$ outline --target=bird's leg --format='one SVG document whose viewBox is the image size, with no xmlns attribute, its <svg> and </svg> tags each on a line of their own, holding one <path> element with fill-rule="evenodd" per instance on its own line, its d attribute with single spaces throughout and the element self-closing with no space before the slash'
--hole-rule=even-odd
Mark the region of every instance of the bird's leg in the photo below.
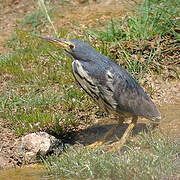
<svg viewBox="0 0 180 180">
<path fill-rule="evenodd" d="M 122 124 L 124 122 L 124 118 L 122 116 L 119 120 L 119 123 L 118 124 L 113 126 L 103 137 L 100 141 L 96 141 L 96 142 L 88 146 L 88 148 L 95 147 L 99 147 L 97 146 L 101 145 L 105 143 L 107 138 L 112 135 L 114 131 L 115 131 L 119 124 Z M 101 148 L 105 148 L 107 146 L 105 145 Z"/>
<path fill-rule="evenodd" d="M 111 146 L 113 146 L 112 149 L 111 149 L 106 152 L 112 152 L 116 151 L 116 150 L 121 148 L 124 144 L 125 143 L 127 138 L 129 134 L 132 130 L 136 124 L 138 117 L 137 116 L 133 116 L 132 120 L 128 127 L 119 141 L 112 144 Z"/>
<path fill-rule="evenodd" d="M 118 125 L 114 125 L 103 137 L 100 141 L 96 141 L 95 143 L 89 145 L 88 148 L 94 147 L 98 147 L 100 145 L 104 144 L 107 138 L 112 135 L 114 130 L 116 129 Z"/>
</svg>

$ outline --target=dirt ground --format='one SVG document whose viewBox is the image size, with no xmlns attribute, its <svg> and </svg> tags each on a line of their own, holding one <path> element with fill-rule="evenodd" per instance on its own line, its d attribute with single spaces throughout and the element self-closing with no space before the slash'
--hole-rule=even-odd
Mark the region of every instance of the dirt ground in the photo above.
<svg viewBox="0 0 180 180">
<path fill-rule="evenodd" d="M 90 1 L 86 0 L 74 0 L 70 6 L 59 5 L 56 9 L 57 12 L 62 12 L 63 10 L 63 15 L 57 17 L 54 21 L 56 29 L 63 28 L 72 28 L 72 22 L 76 22 L 78 24 L 82 26 L 91 27 L 98 25 L 105 22 L 108 18 L 113 17 L 121 17 L 127 15 L 127 4 L 122 2 L 118 0 L 114 0 L 100 1 L 94 0 Z M 5 54 L 9 51 L 4 45 L 4 43 L 8 38 L 16 29 L 24 17 L 26 15 L 35 11 L 36 9 L 34 1 L 22 0 L 0 0 L 0 55 Z M 15 143 L 17 139 L 16 135 L 7 128 L 7 124 L 1 117 L 0 119 L 0 168 L 4 167 L 21 166 L 23 163 L 22 157 L 17 153 L 17 147 Z M 177 80 L 172 81 L 161 78 L 151 77 L 147 77 L 152 85 L 156 93 L 153 98 L 156 104 L 162 105 L 162 111 L 167 111 L 165 104 L 171 105 L 172 104 L 178 104 L 175 106 L 177 110 L 180 109 L 180 102 L 178 101 L 180 98 L 180 82 Z M 172 126 L 176 128 L 178 133 L 180 127 L 180 123 L 177 127 L 177 121 L 179 122 L 178 118 L 175 122 L 171 123 Z M 51 34 L 52 30 L 50 26 L 45 30 L 45 34 Z M 166 123 L 165 127 L 167 127 L 167 123 Z M 166 122 L 169 122 L 168 119 Z M 54 0 L 54 4 L 56 1 Z"/>
</svg>

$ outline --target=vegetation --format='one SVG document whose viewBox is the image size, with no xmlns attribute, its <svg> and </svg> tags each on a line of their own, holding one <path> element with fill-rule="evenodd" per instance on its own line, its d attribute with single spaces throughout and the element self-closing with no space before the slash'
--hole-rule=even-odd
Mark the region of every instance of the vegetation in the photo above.
<svg viewBox="0 0 180 180">
<path fill-rule="evenodd" d="M 119 64 L 125 68 L 138 80 L 142 78 L 145 73 L 152 73 L 150 72 L 161 74 L 161 70 L 179 62 L 178 56 L 179 42 L 180 37 L 178 28 L 180 27 L 179 16 L 179 9 L 180 3 L 176 0 L 172 0 L 168 1 L 164 0 L 159 1 L 157 0 L 146 0 L 139 4 L 138 4 L 134 11 L 132 11 L 133 15 L 129 15 L 123 20 L 115 20 L 111 19 L 110 23 L 106 26 L 105 31 L 99 30 L 90 31 L 88 30 L 85 31 L 88 38 L 89 35 L 98 41 L 97 50 L 104 54 L 109 56 L 116 60 Z M 179 74 L 175 68 L 173 70 L 177 73 L 175 78 L 179 78 Z"/>
<path fill-rule="evenodd" d="M 179 156 L 180 144 L 172 142 L 169 138 L 161 137 L 159 133 L 151 131 L 147 133 L 143 132 L 136 137 L 136 141 L 131 140 L 126 146 L 123 150 L 112 153 L 105 153 L 100 149 L 96 149 L 87 150 L 86 148 L 79 150 L 69 150 L 61 156 L 61 158 L 54 156 L 49 157 L 45 162 L 45 164 L 50 173 L 56 176 L 61 179 L 107 179 L 133 179 L 137 180 L 142 179 L 146 180 L 155 179 L 163 179 L 167 178 L 178 179 L 179 175 Z"/>
<path fill-rule="evenodd" d="M 2 85 L 0 92 L 0 110 L 2 118 L 7 121 L 9 127 L 19 135 L 42 130 L 47 131 L 59 136 L 81 128 L 89 126 L 96 116 L 97 109 L 96 106 L 83 90 L 79 88 L 74 80 L 71 70 L 71 61 L 69 57 L 64 54 L 62 50 L 56 48 L 38 39 L 33 33 L 40 33 L 40 27 L 45 26 L 46 20 L 39 10 L 33 14 L 26 17 L 22 24 L 24 30 L 17 30 L 5 45 L 12 51 L 5 55 L 0 55 L 0 81 Z M 128 16 L 122 20 L 111 19 L 106 28 L 101 30 L 87 29 L 76 26 L 81 29 L 81 34 L 70 34 L 67 29 L 62 29 L 57 32 L 63 38 L 79 38 L 88 42 L 100 52 L 114 59 L 119 64 L 125 68 L 129 73 L 141 83 L 144 74 L 161 74 L 164 68 L 173 70 L 175 74 L 172 78 L 180 78 L 175 64 L 179 63 L 178 54 L 179 42 L 180 38 L 179 33 L 179 13 L 180 1 L 176 0 L 145 0 Z M 166 177 L 178 177 L 180 171 L 178 163 L 179 159 L 180 144 L 176 142 L 171 142 L 167 137 L 163 137 L 156 131 L 154 135 L 151 130 L 147 133 L 143 133 L 138 136 L 136 141 L 129 141 L 128 145 L 121 151 L 107 154 L 100 150 L 89 150 L 85 149 L 77 150 L 69 150 L 60 157 L 52 156 L 44 162 L 50 173 L 62 178 L 66 178 L 119 179 L 163 179 Z M 28 27 L 31 27 L 29 32 L 24 29 Z M 150 92 L 151 88 L 146 90 Z"/>
<path fill-rule="evenodd" d="M 71 60 L 64 55 L 61 51 L 55 52 L 53 48 L 49 46 L 45 43 L 31 37 L 30 33 L 19 31 L 17 31 L 15 36 L 7 45 L 15 52 L 0 56 L 0 77 L 3 82 L 5 79 L 8 84 L 1 92 L 0 101 L 1 110 L 3 118 L 9 120 L 11 128 L 13 128 L 17 134 L 21 135 L 27 132 L 33 132 L 41 129 L 42 130 L 53 131 L 54 134 L 60 135 L 65 132 L 76 127 L 81 123 L 86 123 L 88 114 L 85 113 L 91 105 L 91 101 L 83 91 L 79 89 L 74 80 L 71 70 Z M 77 112 L 82 112 L 80 116 Z M 78 121 L 80 117 L 82 121 Z"/>
</svg>

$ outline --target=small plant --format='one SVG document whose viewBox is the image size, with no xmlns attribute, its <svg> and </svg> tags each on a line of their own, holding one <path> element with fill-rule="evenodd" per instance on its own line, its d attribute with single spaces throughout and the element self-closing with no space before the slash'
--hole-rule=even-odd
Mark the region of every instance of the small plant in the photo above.
<svg viewBox="0 0 180 180">
<path fill-rule="evenodd" d="M 55 28 L 49 15 L 47 9 L 45 5 L 44 0 L 38 0 L 38 3 L 40 8 L 44 15 L 47 19 L 51 25 L 56 36 L 57 36 L 57 33 Z"/>
<path fill-rule="evenodd" d="M 47 21 L 45 18 L 44 19 L 40 10 L 36 11 L 35 13 L 28 15 L 27 14 L 23 22 L 21 24 L 23 28 L 25 25 L 30 25 L 28 26 L 32 27 L 32 30 L 35 30 L 40 27 L 45 25 Z"/>
</svg>

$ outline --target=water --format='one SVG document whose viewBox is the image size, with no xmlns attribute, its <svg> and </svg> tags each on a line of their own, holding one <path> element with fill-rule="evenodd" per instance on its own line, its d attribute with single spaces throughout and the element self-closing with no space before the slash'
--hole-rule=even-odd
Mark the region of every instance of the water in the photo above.
<svg viewBox="0 0 180 180">
<path fill-rule="evenodd" d="M 0 180 L 51 180 L 56 179 L 51 176 L 49 176 L 45 168 L 41 165 L 33 165 L 22 168 L 12 168 L 8 169 L 0 170 Z"/>
<path fill-rule="evenodd" d="M 161 130 L 162 128 L 163 133 L 173 138 L 173 139 L 177 139 L 180 140 L 180 102 L 178 102 L 178 103 L 170 105 L 170 104 L 165 105 L 160 108 L 161 114 L 162 114 L 162 118 L 160 126 Z"/>
</svg>

